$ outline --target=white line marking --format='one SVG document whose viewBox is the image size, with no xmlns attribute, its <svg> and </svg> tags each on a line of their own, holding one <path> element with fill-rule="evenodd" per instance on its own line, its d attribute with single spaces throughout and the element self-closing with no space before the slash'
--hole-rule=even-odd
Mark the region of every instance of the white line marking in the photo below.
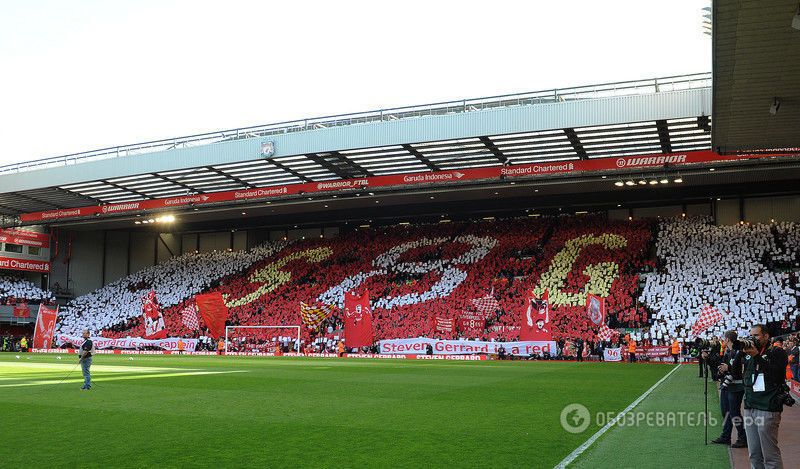
<svg viewBox="0 0 800 469">
<path fill-rule="evenodd" d="M 571 453 L 558 464 L 554 469 L 564 469 L 587 449 L 601 436 L 619 421 L 623 418 L 625 414 L 634 408 L 648 396 L 662 383 L 682 365 L 679 364 L 646 391 L 617 415 L 614 419 L 611 420 L 604 426 L 594 434 L 585 442 Z"/>
<path fill-rule="evenodd" d="M 211 375 L 220 374 L 239 373 L 246 372 L 246 370 L 233 370 L 229 371 L 202 371 L 170 373 L 165 373 L 145 374 L 134 376 L 106 376 L 92 379 L 93 382 L 128 380 L 169 377 L 175 377 L 199 375 Z M 79 383 L 83 382 L 83 378 L 79 375 L 74 378 L 63 381 L 57 381 L 57 377 L 51 380 L 46 380 L 34 381 L 11 384 L 0 384 L 0 388 L 13 387 L 39 386 L 42 385 L 56 385 L 72 383 Z"/>
</svg>

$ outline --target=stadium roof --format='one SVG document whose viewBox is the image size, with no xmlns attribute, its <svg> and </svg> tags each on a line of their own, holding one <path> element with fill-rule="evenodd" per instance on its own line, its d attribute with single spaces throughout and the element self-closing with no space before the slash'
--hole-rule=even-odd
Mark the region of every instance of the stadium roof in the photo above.
<svg viewBox="0 0 800 469">
<path fill-rule="evenodd" d="M 709 149 L 711 145 L 710 74 L 698 74 L 457 101 L 295 121 L 136 144 L 0 167 L 0 214 L 14 216 L 28 212 L 117 203 L 279 185 L 388 175 L 500 166 L 523 163 L 576 161 L 627 155 L 649 155 Z M 267 141 L 275 145 L 275 154 L 267 158 L 260 154 L 261 145 Z"/>
<path fill-rule="evenodd" d="M 714 129 L 713 138 L 714 149 L 722 153 L 745 151 L 773 151 L 777 149 L 800 149 L 800 44 L 800 31 L 792 28 L 792 19 L 798 12 L 798 0 L 742 0 L 738 1 L 713 1 L 713 16 Z M 774 115 L 769 111 L 776 97 L 781 102 L 780 108 Z"/>
</svg>

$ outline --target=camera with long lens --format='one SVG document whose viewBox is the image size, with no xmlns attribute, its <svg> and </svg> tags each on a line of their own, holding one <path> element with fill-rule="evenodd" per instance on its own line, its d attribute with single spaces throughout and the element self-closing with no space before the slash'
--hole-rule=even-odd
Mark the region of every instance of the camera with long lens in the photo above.
<svg viewBox="0 0 800 469">
<path fill-rule="evenodd" d="M 791 395 L 789 391 L 789 387 L 784 383 L 781 388 L 776 397 L 777 400 L 783 405 L 789 407 L 793 406 L 797 402 Z"/>
<path fill-rule="evenodd" d="M 694 346 L 699 350 L 709 352 L 712 346 L 711 342 L 706 339 L 700 338 L 696 338 L 694 342 Z"/>
<path fill-rule="evenodd" d="M 745 338 L 739 339 L 733 342 L 733 350 L 741 350 L 751 348 L 757 348 L 758 342 L 756 338 L 752 337 Z"/>
</svg>

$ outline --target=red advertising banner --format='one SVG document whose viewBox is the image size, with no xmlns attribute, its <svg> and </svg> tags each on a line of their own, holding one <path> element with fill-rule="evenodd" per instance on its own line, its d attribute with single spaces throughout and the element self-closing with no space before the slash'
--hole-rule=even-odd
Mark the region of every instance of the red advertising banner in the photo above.
<svg viewBox="0 0 800 469">
<path fill-rule="evenodd" d="M 220 292 L 201 294 L 196 295 L 195 298 L 197 309 L 209 331 L 210 337 L 217 338 L 224 336 L 226 322 L 229 312 L 228 308 Z"/>
<path fill-rule="evenodd" d="M 374 335 L 372 321 L 372 313 L 369 298 L 369 292 L 365 291 L 360 297 L 352 292 L 345 293 L 344 306 L 344 316 L 345 344 L 347 348 L 353 348 L 373 345 Z"/>
<path fill-rule="evenodd" d="M 27 303 L 18 303 L 13 306 L 13 317 L 22 318 L 30 318 L 30 311 Z"/>
<path fill-rule="evenodd" d="M 50 236 L 46 234 L 23 230 L 9 229 L 0 229 L 0 243 L 5 243 L 30 246 L 44 248 L 49 248 Z"/>
<path fill-rule="evenodd" d="M 34 332 L 33 348 L 50 348 L 52 344 L 58 311 L 58 307 L 52 309 L 44 305 L 40 304 Z"/>
<path fill-rule="evenodd" d="M 0 256 L 0 269 L 15 270 L 45 273 L 50 272 L 51 266 L 50 262 L 44 261 L 21 259 Z"/>
<path fill-rule="evenodd" d="M 29 213 L 21 214 L 20 219 L 25 222 L 31 222 L 108 215 L 227 202 L 257 200 L 275 198 L 289 195 L 306 194 L 379 187 L 412 186 L 423 184 L 444 184 L 507 177 L 528 177 L 540 175 L 567 174 L 596 171 L 647 168 L 668 166 L 672 167 L 694 164 L 766 158 L 778 156 L 798 156 L 793 154 L 768 154 L 720 155 L 710 150 L 668 154 L 603 158 L 565 162 L 540 163 L 494 167 L 379 176 L 365 178 L 283 185 L 158 199 Z"/>
</svg>

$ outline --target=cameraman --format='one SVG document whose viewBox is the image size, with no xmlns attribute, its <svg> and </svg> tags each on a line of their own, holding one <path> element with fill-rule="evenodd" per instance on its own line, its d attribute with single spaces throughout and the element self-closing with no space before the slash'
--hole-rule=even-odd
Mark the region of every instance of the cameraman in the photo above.
<svg viewBox="0 0 800 469">
<path fill-rule="evenodd" d="M 718 368 L 718 374 L 720 383 L 720 403 L 722 415 L 724 420 L 722 434 L 711 443 L 730 445 L 734 448 L 742 448 L 747 447 L 747 441 L 742 421 L 741 408 L 744 395 L 743 376 L 743 367 L 744 355 L 738 345 L 738 334 L 734 331 L 727 331 L 724 335 L 725 353 Z M 737 432 L 737 440 L 731 445 L 732 430 L 735 425 Z"/>
<path fill-rule="evenodd" d="M 744 400 L 744 426 L 747 437 L 749 458 L 753 468 L 783 468 L 781 454 L 777 441 L 781 415 L 786 398 L 785 393 L 785 371 L 787 364 L 787 354 L 782 348 L 771 346 L 769 333 L 762 323 L 751 328 L 751 341 L 743 341 L 742 351 L 747 354 L 743 379 L 745 391 Z"/>
<path fill-rule="evenodd" d="M 702 360 L 701 371 L 701 376 L 710 376 L 714 382 L 718 381 L 718 377 L 716 371 L 721 361 L 721 344 L 715 335 L 710 341 L 703 345 L 700 352 L 700 356 Z M 707 374 L 702 375 L 703 371 Z"/>
</svg>

